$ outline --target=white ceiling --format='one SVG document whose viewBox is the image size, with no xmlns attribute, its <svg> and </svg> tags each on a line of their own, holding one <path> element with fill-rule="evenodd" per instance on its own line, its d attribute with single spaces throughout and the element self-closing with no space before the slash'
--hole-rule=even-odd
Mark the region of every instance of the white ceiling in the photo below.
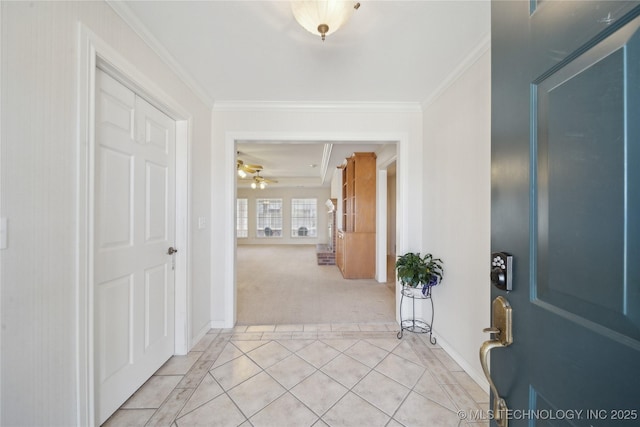
<svg viewBox="0 0 640 427">
<path fill-rule="evenodd" d="M 110 4 L 173 66 L 206 103 L 212 106 L 232 102 L 353 103 L 412 103 L 418 105 L 433 96 L 452 73 L 490 35 L 490 3 L 485 0 L 466 1 L 458 0 L 433 1 L 429 0 L 393 1 L 360 0 L 361 6 L 343 28 L 327 37 L 325 42 L 301 28 L 292 16 L 290 1 L 255 1 L 233 0 L 195 1 L 120 1 L 111 0 Z M 320 183 L 326 169 L 320 166 L 328 161 L 324 143 L 311 147 L 307 144 L 252 144 L 239 146 L 249 163 L 260 162 L 265 168 L 264 174 L 284 182 L 299 177 L 303 186 L 311 175 Z M 355 151 L 374 151 L 380 146 L 362 147 L 333 144 L 332 154 L 345 157 Z"/>
<path fill-rule="evenodd" d="M 238 157 L 246 164 L 255 164 L 265 167 L 260 175 L 266 178 L 277 180 L 277 185 L 285 187 L 297 186 L 312 187 L 328 187 L 336 167 L 344 163 L 346 158 L 350 156 L 355 152 L 377 152 L 385 146 L 382 144 L 372 143 L 305 143 L 301 144 L 293 143 L 261 143 L 254 141 L 250 142 L 237 142 Z M 248 187 L 253 180 L 248 178 L 243 180 L 238 178 L 238 187 Z"/>
</svg>

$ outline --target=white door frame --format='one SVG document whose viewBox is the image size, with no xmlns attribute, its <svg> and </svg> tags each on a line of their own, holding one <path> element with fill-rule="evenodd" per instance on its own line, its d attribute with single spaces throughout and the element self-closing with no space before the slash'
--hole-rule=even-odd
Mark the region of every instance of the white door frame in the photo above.
<svg viewBox="0 0 640 427">
<path fill-rule="evenodd" d="M 145 98 L 157 108 L 176 121 L 176 223 L 175 244 L 179 250 L 176 254 L 175 287 L 175 354 L 186 354 L 190 346 L 189 275 L 188 238 L 190 229 L 188 220 L 190 195 L 190 181 L 188 166 L 190 158 L 191 122 L 189 113 L 116 51 L 80 22 L 78 28 L 79 45 L 78 86 L 77 199 L 76 270 L 76 319 L 77 425 L 95 426 L 94 334 L 93 255 L 94 232 L 93 213 L 95 173 L 94 157 L 95 135 L 95 74 L 97 66 Z"/>
<path fill-rule="evenodd" d="M 376 201 L 377 210 L 376 215 L 376 280 L 381 283 L 386 283 L 388 275 L 387 266 L 388 244 L 387 238 L 388 234 L 387 227 L 388 229 L 388 175 L 387 170 L 392 163 L 397 162 L 398 155 L 397 154 L 398 149 L 396 147 L 396 154 L 377 166 L 377 178 Z"/>
<path fill-rule="evenodd" d="M 398 188 L 397 219 L 400 231 L 396 237 L 398 248 L 403 248 L 408 240 L 409 230 L 404 227 L 409 222 L 405 217 L 409 212 L 403 208 L 409 206 L 408 193 L 405 189 L 409 187 L 409 178 L 407 170 L 401 167 L 401 163 L 407 158 L 409 137 L 406 133 L 375 132 L 371 133 L 362 132 L 358 133 L 332 132 L 266 132 L 225 132 L 225 139 L 225 221 L 223 229 L 225 249 L 224 253 L 231 254 L 231 259 L 226 260 L 224 270 L 224 321 L 217 323 L 212 323 L 211 327 L 218 328 L 231 328 L 235 325 L 237 312 L 236 261 L 236 237 L 235 214 L 237 191 L 236 168 L 236 147 L 237 141 L 254 141 L 278 143 L 284 141 L 294 141 L 298 143 L 315 143 L 319 141 L 337 144 L 370 143 L 374 141 L 382 143 L 396 143 L 396 155 L 394 159 L 397 163 Z M 376 253 L 386 252 L 386 233 L 383 239 L 376 239 Z M 386 229 L 386 192 L 385 194 L 385 213 L 379 212 L 380 205 L 376 204 L 378 223 L 383 216 L 385 223 L 380 227 Z M 396 294 L 396 318 L 398 318 L 398 308 L 399 298 Z M 212 249 L 212 257 L 217 252 Z"/>
<path fill-rule="evenodd" d="M 376 173 L 376 218 L 376 253 L 375 276 L 376 280 L 380 283 L 385 283 L 387 279 L 387 170 L 378 166 Z"/>
</svg>

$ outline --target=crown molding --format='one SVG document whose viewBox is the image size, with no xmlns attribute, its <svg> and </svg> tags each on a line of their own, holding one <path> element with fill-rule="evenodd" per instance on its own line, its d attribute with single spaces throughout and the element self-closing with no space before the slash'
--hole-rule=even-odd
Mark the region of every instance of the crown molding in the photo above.
<svg viewBox="0 0 640 427">
<path fill-rule="evenodd" d="M 425 110 L 433 103 L 454 83 L 491 48 L 491 35 L 490 33 L 484 36 L 473 50 L 469 53 L 436 89 L 421 105 L 421 110 Z"/>
<path fill-rule="evenodd" d="M 193 92 L 206 106 L 210 108 L 214 105 L 214 101 L 207 93 L 183 67 L 179 63 L 138 18 L 131 10 L 124 0 L 104 0 L 115 12 L 160 58 L 179 78 L 184 84 L 190 88 Z"/>
<path fill-rule="evenodd" d="M 323 154 L 320 169 L 321 182 L 324 183 L 326 179 L 330 160 L 333 147 L 333 143 L 325 143 L 323 149 Z"/>
<path fill-rule="evenodd" d="M 213 112 L 298 112 L 302 111 L 309 112 L 327 112 L 331 113 L 336 112 L 367 113 L 371 112 L 386 113 L 421 113 L 422 109 L 420 103 L 416 102 L 303 102 L 257 101 L 216 101 L 213 106 Z"/>
</svg>

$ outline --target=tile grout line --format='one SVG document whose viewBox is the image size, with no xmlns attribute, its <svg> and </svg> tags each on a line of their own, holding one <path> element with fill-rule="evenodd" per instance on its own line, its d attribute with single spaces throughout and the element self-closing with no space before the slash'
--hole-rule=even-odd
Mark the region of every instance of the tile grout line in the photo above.
<svg viewBox="0 0 640 427">
<path fill-rule="evenodd" d="M 358 385 L 358 384 L 372 372 L 375 371 L 375 366 L 377 366 L 391 353 L 385 349 L 380 350 L 387 351 L 387 355 L 378 362 L 374 367 L 370 367 L 367 365 L 363 365 L 370 369 L 369 370 L 366 375 L 361 378 L 352 386 L 348 389 L 346 393 L 342 396 L 329 408 L 324 412 L 320 419 L 326 423 L 322 417 L 323 417 L 337 405 L 346 396 L 351 392 L 375 408 L 386 416 L 388 416 L 386 412 L 379 408 L 374 404 L 361 396 L 352 390 Z M 356 359 L 347 354 L 342 354 L 353 359 L 357 361 L 362 364 L 362 362 L 360 362 Z M 392 417 L 390 418 L 385 425 L 387 425 L 391 421 Z M 349 347 L 350 349 L 357 344 L 356 343 Z M 364 341 L 366 340 L 358 340 L 358 343 Z M 368 343 L 372 346 L 374 344 Z M 377 348 L 381 348 L 379 347 L 375 346 Z"/>
<path fill-rule="evenodd" d="M 330 425 L 322 418 L 330 411 L 352 390 L 355 385 L 348 389 L 341 383 L 333 378 L 323 371 L 320 371 L 326 375 L 332 380 L 336 382 L 347 389 L 347 392 L 344 394 L 342 396 L 320 415 L 320 419 L 324 424 Z M 338 351 L 340 355 L 344 355 L 353 359 L 357 361 L 357 360 L 342 351 L 336 349 L 328 344 L 325 343 L 325 345 L 328 345 Z M 357 342 L 348 347 L 345 351 L 361 342 L 363 340 L 357 340 Z M 322 366 L 325 366 L 333 360 L 339 356 L 336 356 L 328 362 Z M 366 365 L 370 369 L 367 375 L 374 369 L 370 368 Z M 361 379 L 356 382 L 356 384 L 363 380 Z M 320 368 L 317 369 L 320 370 Z"/>
<path fill-rule="evenodd" d="M 226 346 L 230 341 L 226 337 L 221 337 L 221 334 L 218 332 L 209 345 L 204 350 L 198 359 L 194 363 L 191 368 L 183 377 L 183 379 L 188 375 L 189 371 L 194 368 L 201 358 L 205 356 L 212 345 L 219 343 L 223 344 L 215 357 L 211 355 L 212 358 L 211 363 L 202 376 L 198 381 L 196 386 L 192 387 L 193 391 L 189 397 L 179 409 L 173 418 L 171 424 L 176 424 L 181 412 L 187 404 L 206 376 L 209 375 L 210 369 Z M 179 389 L 178 385 L 183 381 L 181 380 L 176 386 L 170 395 L 177 389 Z M 145 425 L 151 422 L 157 411 L 156 411 Z M 166 401 L 157 409 L 160 410 Z M 222 338 L 222 342 L 218 339 Z M 190 413 L 194 411 L 193 410 L 188 412 Z M 188 414 L 183 414 L 184 416 Z"/>
<path fill-rule="evenodd" d="M 252 417 L 258 414 L 271 405 L 283 396 L 289 394 L 318 418 L 314 423 L 322 419 L 317 414 L 296 396 L 290 391 L 304 380 L 304 379 L 295 385 L 289 388 L 282 384 L 267 371 L 268 368 L 264 368 L 258 364 L 255 360 L 250 357 L 247 352 L 240 350 L 243 354 L 259 366 L 262 371 L 259 373 L 264 373 L 272 379 L 286 391 L 280 395 L 275 399 L 252 415 Z M 291 353 L 288 357 L 295 355 L 307 363 L 315 369 L 313 373 L 306 377 L 305 379 L 321 370 L 306 360 L 297 354 L 297 352 L 305 348 L 320 340 L 316 340 L 312 343 L 310 343 L 295 352 L 293 352 L 284 346 L 282 347 Z M 228 396 L 233 402 L 235 406 L 239 409 L 243 416 L 245 416 L 246 422 L 249 422 L 253 427 L 253 423 L 251 420 L 238 406 L 231 396 Z M 260 374 L 256 374 L 231 388 L 229 391 L 239 386 L 241 384 Z M 269 340 L 265 345 L 272 342 L 282 345 L 275 340 Z M 250 350 L 253 351 L 263 346 Z M 275 366 L 278 362 L 268 367 Z M 227 394 L 228 391 L 223 389 Z M 279 361 L 285 360 L 286 358 Z"/>
<path fill-rule="evenodd" d="M 220 388 L 223 392 L 198 406 L 187 413 L 183 414 L 181 417 L 177 417 L 174 419 L 174 423 L 177 423 L 178 418 L 181 418 L 195 411 L 205 405 L 216 399 L 224 394 L 233 404 L 237 408 L 241 415 L 245 418 L 245 422 L 250 422 L 251 425 L 253 425 L 243 411 L 231 397 L 228 393 L 230 390 L 247 381 L 249 378 L 235 385 L 231 389 L 227 390 L 220 383 L 211 373 L 211 369 L 208 369 L 203 377 L 203 380 L 206 375 L 211 375 L 211 377 Z M 228 345 L 232 345 L 240 351 L 241 351 L 243 355 L 248 357 L 246 353 L 242 350 L 237 347 L 228 339 L 222 349 L 218 354 L 216 358 L 212 362 L 212 366 L 220 355 Z M 230 362 L 242 356 L 239 356 L 235 358 L 225 363 L 225 364 Z M 186 404 L 188 401 L 183 405 L 182 410 Z M 202 381 L 202 379 L 200 383 L 196 389 L 198 388 Z M 249 377 L 253 378 L 255 376 Z"/>
<path fill-rule="evenodd" d="M 416 391 L 416 386 L 428 373 L 455 408 L 460 408 L 464 402 L 480 405 L 460 382 L 461 378 L 456 378 L 448 366 L 436 353 L 432 354 L 434 360 L 426 356 L 426 352 L 431 350 L 421 338 L 411 335 L 408 340 L 399 340 L 395 346 L 382 346 L 378 343 L 368 341 L 395 338 L 395 331 L 371 330 L 364 330 L 360 324 L 354 324 L 360 330 L 354 330 L 352 326 L 345 326 L 343 330 L 315 331 L 315 338 L 298 337 L 294 335 L 305 333 L 303 325 L 302 331 L 277 331 L 277 325 L 273 325 L 273 330 L 254 332 L 247 331 L 248 327 L 227 329 L 212 329 L 206 334 L 215 336 L 178 383 L 160 405 L 153 413 L 144 425 L 151 423 L 178 390 L 192 389 L 191 394 L 176 411 L 169 425 L 177 426 L 180 413 L 186 406 L 200 386 L 208 374 L 221 389 L 222 393 L 194 408 L 179 418 L 189 414 L 216 399 L 223 394 L 230 400 L 249 425 L 253 425 L 250 419 L 231 397 L 228 392 L 263 372 L 285 391 L 272 401 L 255 412 L 252 416 L 260 413 L 287 394 L 292 397 L 317 418 L 313 425 L 321 421 L 326 424 L 324 417 L 351 393 L 359 398 L 389 418 L 386 425 L 394 421 L 400 424 L 395 417 L 406 402 L 410 395 L 414 393 L 448 411 L 454 411 L 435 400 Z M 392 355 L 409 363 L 417 363 L 395 352 L 405 341 L 418 358 L 423 371 L 404 397 L 396 407 L 392 416 L 353 390 L 374 371 L 401 386 L 405 385 L 377 370 L 380 365 Z M 367 368 L 367 372 L 352 385 L 327 409 L 320 416 L 290 391 L 296 387 L 312 375 L 319 372 L 344 387 L 342 383 L 322 369 L 341 356 L 345 356 Z M 229 344 L 238 350 L 260 369 L 258 373 L 226 390 L 211 373 L 212 367 Z M 313 372 L 290 387 L 284 385 L 266 370 L 292 356 L 296 356 L 314 368 Z M 248 354 L 272 342 L 280 346 L 289 353 L 284 358 L 264 368 Z M 366 343 L 386 353 L 372 368 L 346 352 L 360 343 Z M 317 367 L 297 353 L 316 343 L 321 343 L 338 353 Z M 192 380 L 187 383 L 195 387 L 178 387 L 206 356 L 211 363 L 197 381 Z M 246 352 L 238 347 L 235 342 L 262 341 L 260 345 Z M 313 341 L 292 351 L 279 341 L 305 341 Z M 341 345 L 336 348 L 324 340 L 353 340 L 344 350 Z M 428 367 L 435 362 L 439 364 L 442 378 L 436 378 Z M 459 402 L 442 384 L 455 387 L 463 399 Z M 211 352 L 212 347 L 218 347 L 216 352 Z M 289 328 L 297 328 L 296 325 L 288 325 Z M 260 325 L 269 329 L 270 325 Z M 237 357 L 224 363 L 230 363 Z M 440 382 L 447 378 L 447 383 Z M 383 322 L 389 328 L 388 322 Z M 444 377 L 445 372 L 449 378 Z"/>
<path fill-rule="evenodd" d="M 324 416 L 344 398 L 350 391 L 386 416 L 390 417 L 386 424 L 387 426 L 392 420 L 399 423 L 394 417 L 398 410 L 406 400 L 413 388 L 409 388 L 381 372 L 376 369 L 389 355 L 394 354 L 393 351 L 401 344 L 399 343 L 390 350 L 380 347 L 368 341 L 368 340 L 373 338 L 366 338 L 358 340 L 358 342 L 362 342 L 363 341 L 387 353 L 375 366 L 371 367 L 363 364 L 370 370 L 352 386 L 348 390 L 346 394 L 344 395 L 329 408 L 323 415 Z M 375 371 L 377 374 L 381 375 L 399 385 L 408 389 L 409 392 L 395 410 L 393 415 L 389 416 L 385 411 L 380 408 L 374 403 L 359 395 L 357 392 L 353 391 L 355 387 L 359 384 L 370 374 Z M 361 362 L 348 354 L 343 353 L 357 344 L 357 343 L 354 343 L 353 345 L 343 351 L 342 354 L 362 364 Z M 414 363 L 400 356 L 396 355 L 397 356 L 412 363 Z"/>
<path fill-rule="evenodd" d="M 438 385 L 450 400 L 453 405 L 459 410 L 465 409 L 460 406 L 459 400 L 453 396 L 451 394 L 445 387 L 434 378 L 438 384 Z M 451 376 L 455 382 L 447 385 L 452 385 L 459 386 L 462 391 L 468 399 L 478 406 L 478 404 L 461 384 L 451 375 Z M 412 337 L 412 344 L 423 347 L 430 350 L 427 346 L 426 342 L 415 337 Z M 451 410 L 443 406 L 441 403 L 434 400 L 416 391 L 414 392 L 448 410 Z M 452 372 L 460 372 L 458 371 L 452 371 L 447 368 L 440 358 L 434 355 L 436 359 L 449 374 Z M 424 365 L 427 366 L 425 356 L 420 352 L 416 352 Z"/>
</svg>

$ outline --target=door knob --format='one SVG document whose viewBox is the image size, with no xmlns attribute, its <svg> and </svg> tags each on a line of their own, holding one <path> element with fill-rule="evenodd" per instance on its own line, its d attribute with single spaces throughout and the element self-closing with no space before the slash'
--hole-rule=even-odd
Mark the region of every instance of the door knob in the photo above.
<svg viewBox="0 0 640 427">
<path fill-rule="evenodd" d="M 167 252 L 168 255 L 172 255 L 177 252 L 178 252 L 178 250 L 172 247 L 170 247 Z"/>
<path fill-rule="evenodd" d="M 508 427 L 508 408 L 505 400 L 500 396 L 496 387 L 491 377 L 487 360 L 489 352 L 495 348 L 508 346 L 513 343 L 512 332 L 512 309 L 509 303 L 504 297 L 499 296 L 492 302 L 492 326 L 482 331 L 490 333 L 494 336 L 489 340 L 484 342 L 480 349 L 480 361 L 485 375 L 489 383 L 494 396 L 494 418 L 499 427 Z"/>
</svg>

